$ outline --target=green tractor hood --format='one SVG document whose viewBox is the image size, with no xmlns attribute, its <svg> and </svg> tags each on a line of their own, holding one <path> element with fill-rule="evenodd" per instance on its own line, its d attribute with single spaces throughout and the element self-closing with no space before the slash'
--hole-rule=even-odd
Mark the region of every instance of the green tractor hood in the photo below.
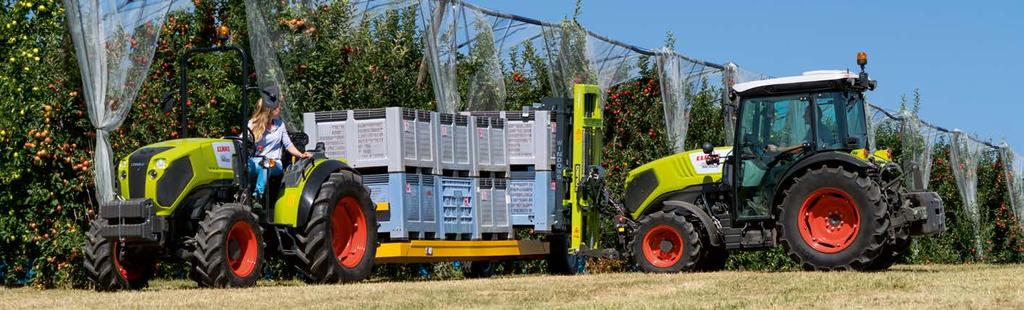
<svg viewBox="0 0 1024 310">
<path fill-rule="evenodd" d="M 232 167 L 236 149 L 232 141 L 225 139 L 191 138 L 165 141 L 145 146 L 124 157 L 117 166 L 116 184 L 120 194 L 124 199 L 151 198 L 157 208 L 157 215 L 170 215 L 183 200 L 185 195 L 197 187 L 220 184 L 229 186 L 233 182 L 234 176 Z"/>
<path fill-rule="evenodd" d="M 692 150 L 667 156 L 643 165 L 630 171 L 626 179 L 626 191 L 625 207 L 634 219 L 639 218 L 649 206 L 679 195 L 683 195 L 695 191 L 699 195 L 700 185 L 712 184 L 721 182 L 722 176 L 722 163 L 708 165 L 708 155 L 701 150 Z M 714 153 L 723 158 L 732 151 L 732 147 L 720 147 L 714 149 Z"/>
</svg>

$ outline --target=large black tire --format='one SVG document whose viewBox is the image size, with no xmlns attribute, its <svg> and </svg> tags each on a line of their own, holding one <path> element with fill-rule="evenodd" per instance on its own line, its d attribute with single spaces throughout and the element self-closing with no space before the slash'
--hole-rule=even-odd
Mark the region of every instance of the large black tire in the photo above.
<svg viewBox="0 0 1024 310">
<path fill-rule="evenodd" d="M 876 271 L 889 269 L 894 264 L 902 259 L 902 258 L 910 249 L 912 242 L 909 232 L 909 226 L 896 230 L 895 238 L 891 238 L 889 242 L 885 244 L 882 253 L 865 269 Z"/>
<path fill-rule="evenodd" d="M 639 221 L 637 230 L 627 248 L 629 249 L 641 270 L 645 272 L 656 273 L 670 273 L 693 270 L 701 256 L 702 242 L 693 224 L 687 221 L 686 214 L 682 209 L 674 208 L 668 208 L 643 216 Z"/>
<path fill-rule="evenodd" d="M 586 262 L 585 258 L 581 257 L 569 252 L 570 241 L 570 236 L 566 234 L 552 234 L 547 236 L 547 240 L 549 244 L 549 254 L 546 256 L 547 270 L 549 274 L 558 275 L 574 275 L 584 273 Z"/>
<path fill-rule="evenodd" d="M 840 167 L 826 167 L 808 171 L 798 178 L 784 193 L 784 199 L 778 210 L 777 230 L 780 234 L 780 241 L 789 256 L 806 270 L 868 270 L 875 259 L 880 256 L 888 239 L 889 217 L 887 208 L 878 185 L 866 177 Z"/>
<path fill-rule="evenodd" d="M 114 291 L 122 289 L 138 290 L 147 287 L 149 279 L 155 274 L 155 258 L 143 250 L 132 248 L 125 249 L 124 254 L 120 254 L 118 240 L 101 237 L 96 223 L 105 223 L 105 220 L 98 219 L 93 221 L 87 236 L 87 243 L 84 248 L 84 265 L 86 273 L 97 291 Z"/>
<path fill-rule="evenodd" d="M 263 234 L 256 217 L 249 208 L 241 204 L 229 203 L 214 206 L 200 223 L 199 228 L 195 236 L 196 248 L 193 252 L 191 278 L 197 282 L 200 287 L 252 287 L 260 277 L 264 261 L 264 243 Z"/>
<path fill-rule="evenodd" d="M 375 210 L 368 191 L 361 182 L 361 177 L 349 171 L 334 172 L 322 185 L 314 202 L 312 215 L 304 230 L 298 237 L 302 257 L 298 260 L 303 262 L 300 267 L 307 281 L 313 283 L 343 283 L 359 281 L 369 278 L 374 265 L 377 246 L 377 224 Z"/>
<path fill-rule="evenodd" d="M 464 278 L 489 278 L 495 275 L 495 263 L 491 261 L 471 261 L 469 262 L 464 262 L 461 267 L 463 274 Z"/>
</svg>

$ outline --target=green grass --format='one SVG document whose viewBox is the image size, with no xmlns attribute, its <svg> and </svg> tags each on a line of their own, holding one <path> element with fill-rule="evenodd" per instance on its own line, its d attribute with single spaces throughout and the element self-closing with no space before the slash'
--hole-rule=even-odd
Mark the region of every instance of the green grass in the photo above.
<svg viewBox="0 0 1024 310">
<path fill-rule="evenodd" d="M 390 282 L 375 282 L 346 285 L 307 285 L 296 282 L 261 282 L 258 287 L 246 289 L 197 289 L 193 283 L 182 281 L 157 281 L 148 289 L 136 292 L 100 293 L 84 290 L 39 290 L 31 288 L 0 289 L 0 309 L 79 308 L 123 309 L 128 308 L 359 308 L 413 308 L 417 309 L 452 308 L 731 308 L 1024 308 L 1024 265 L 932 265 L 928 266 L 897 266 L 886 272 L 867 273 L 847 272 L 745 272 L 739 271 L 661 275 L 634 273 L 599 274 L 576 276 L 521 276 L 474 280 Z"/>
</svg>

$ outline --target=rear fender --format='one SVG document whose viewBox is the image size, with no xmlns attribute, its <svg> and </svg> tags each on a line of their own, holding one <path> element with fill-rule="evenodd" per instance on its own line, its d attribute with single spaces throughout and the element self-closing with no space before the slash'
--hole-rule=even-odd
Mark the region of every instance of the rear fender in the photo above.
<svg viewBox="0 0 1024 310">
<path fill-rule="evenodd" d="M 358 174 L 356 171 L 342 161 L 331 159 L 318 160 L 303 171 L 298 182 L 290 184 L 286 181 L 281 195 L 275 204 L 274 213 L 274 223 L 278 225 L 284 225 L 292 227 L 304 227 L 310 218 L 314 201 L 319 192 L 321 186 L 329 177 L 333 173 L 344 170 Z"/>
<path fill-rule="evenodd" d="M 777 205 L 781 203 L 781 193 L 792 185 L 794 178 L 803 174 L 805 170 L 815 169 L 823 166 L 836 167 L 843 167 L 848 170 L 855 172 L 878 168 L 874 164 L 850 154 L 839 152 L 822 152 L 808 157 L 797 163 L 785 172 L 784 176 L 776 187 L 774 197 L 772 197 L 773 205 Z"/>
</svg>

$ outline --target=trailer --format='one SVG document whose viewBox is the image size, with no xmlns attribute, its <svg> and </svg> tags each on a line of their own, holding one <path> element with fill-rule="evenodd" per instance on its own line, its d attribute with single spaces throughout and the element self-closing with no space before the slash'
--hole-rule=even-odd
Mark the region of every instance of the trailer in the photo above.
<svg viewBox="0 0 1024 310">
<path fill-rule="evenodd" d="M 358 172 L 368 190 L 376 212 L 378 242 L 375 263 L 416 263 L 458 261 L 486 262 L 504 260 L 548 259 L 552 273 L 569 273 L 580 270 L 585 250 L 598 248 L 598 213 L 587 206 L 605 203 L 577 192 L 587 177 L 583 174 L 600 163 L 602 116 L 599 87 L 591 85 L 575 85 L 573 98 L 547 98 L 521 111 L 468 112 L 449 114 L 396 107 L 368 109 L 312 112 L 303 114 L 304 134 L 308 137 L 308 150 L 323 150 L 328 158 L 340 158 Z M 529 231 L 534 239 L 520 239 L 515 231 Z M 559 132 L 559 124 L 570 129 Z"/>
</svg>

